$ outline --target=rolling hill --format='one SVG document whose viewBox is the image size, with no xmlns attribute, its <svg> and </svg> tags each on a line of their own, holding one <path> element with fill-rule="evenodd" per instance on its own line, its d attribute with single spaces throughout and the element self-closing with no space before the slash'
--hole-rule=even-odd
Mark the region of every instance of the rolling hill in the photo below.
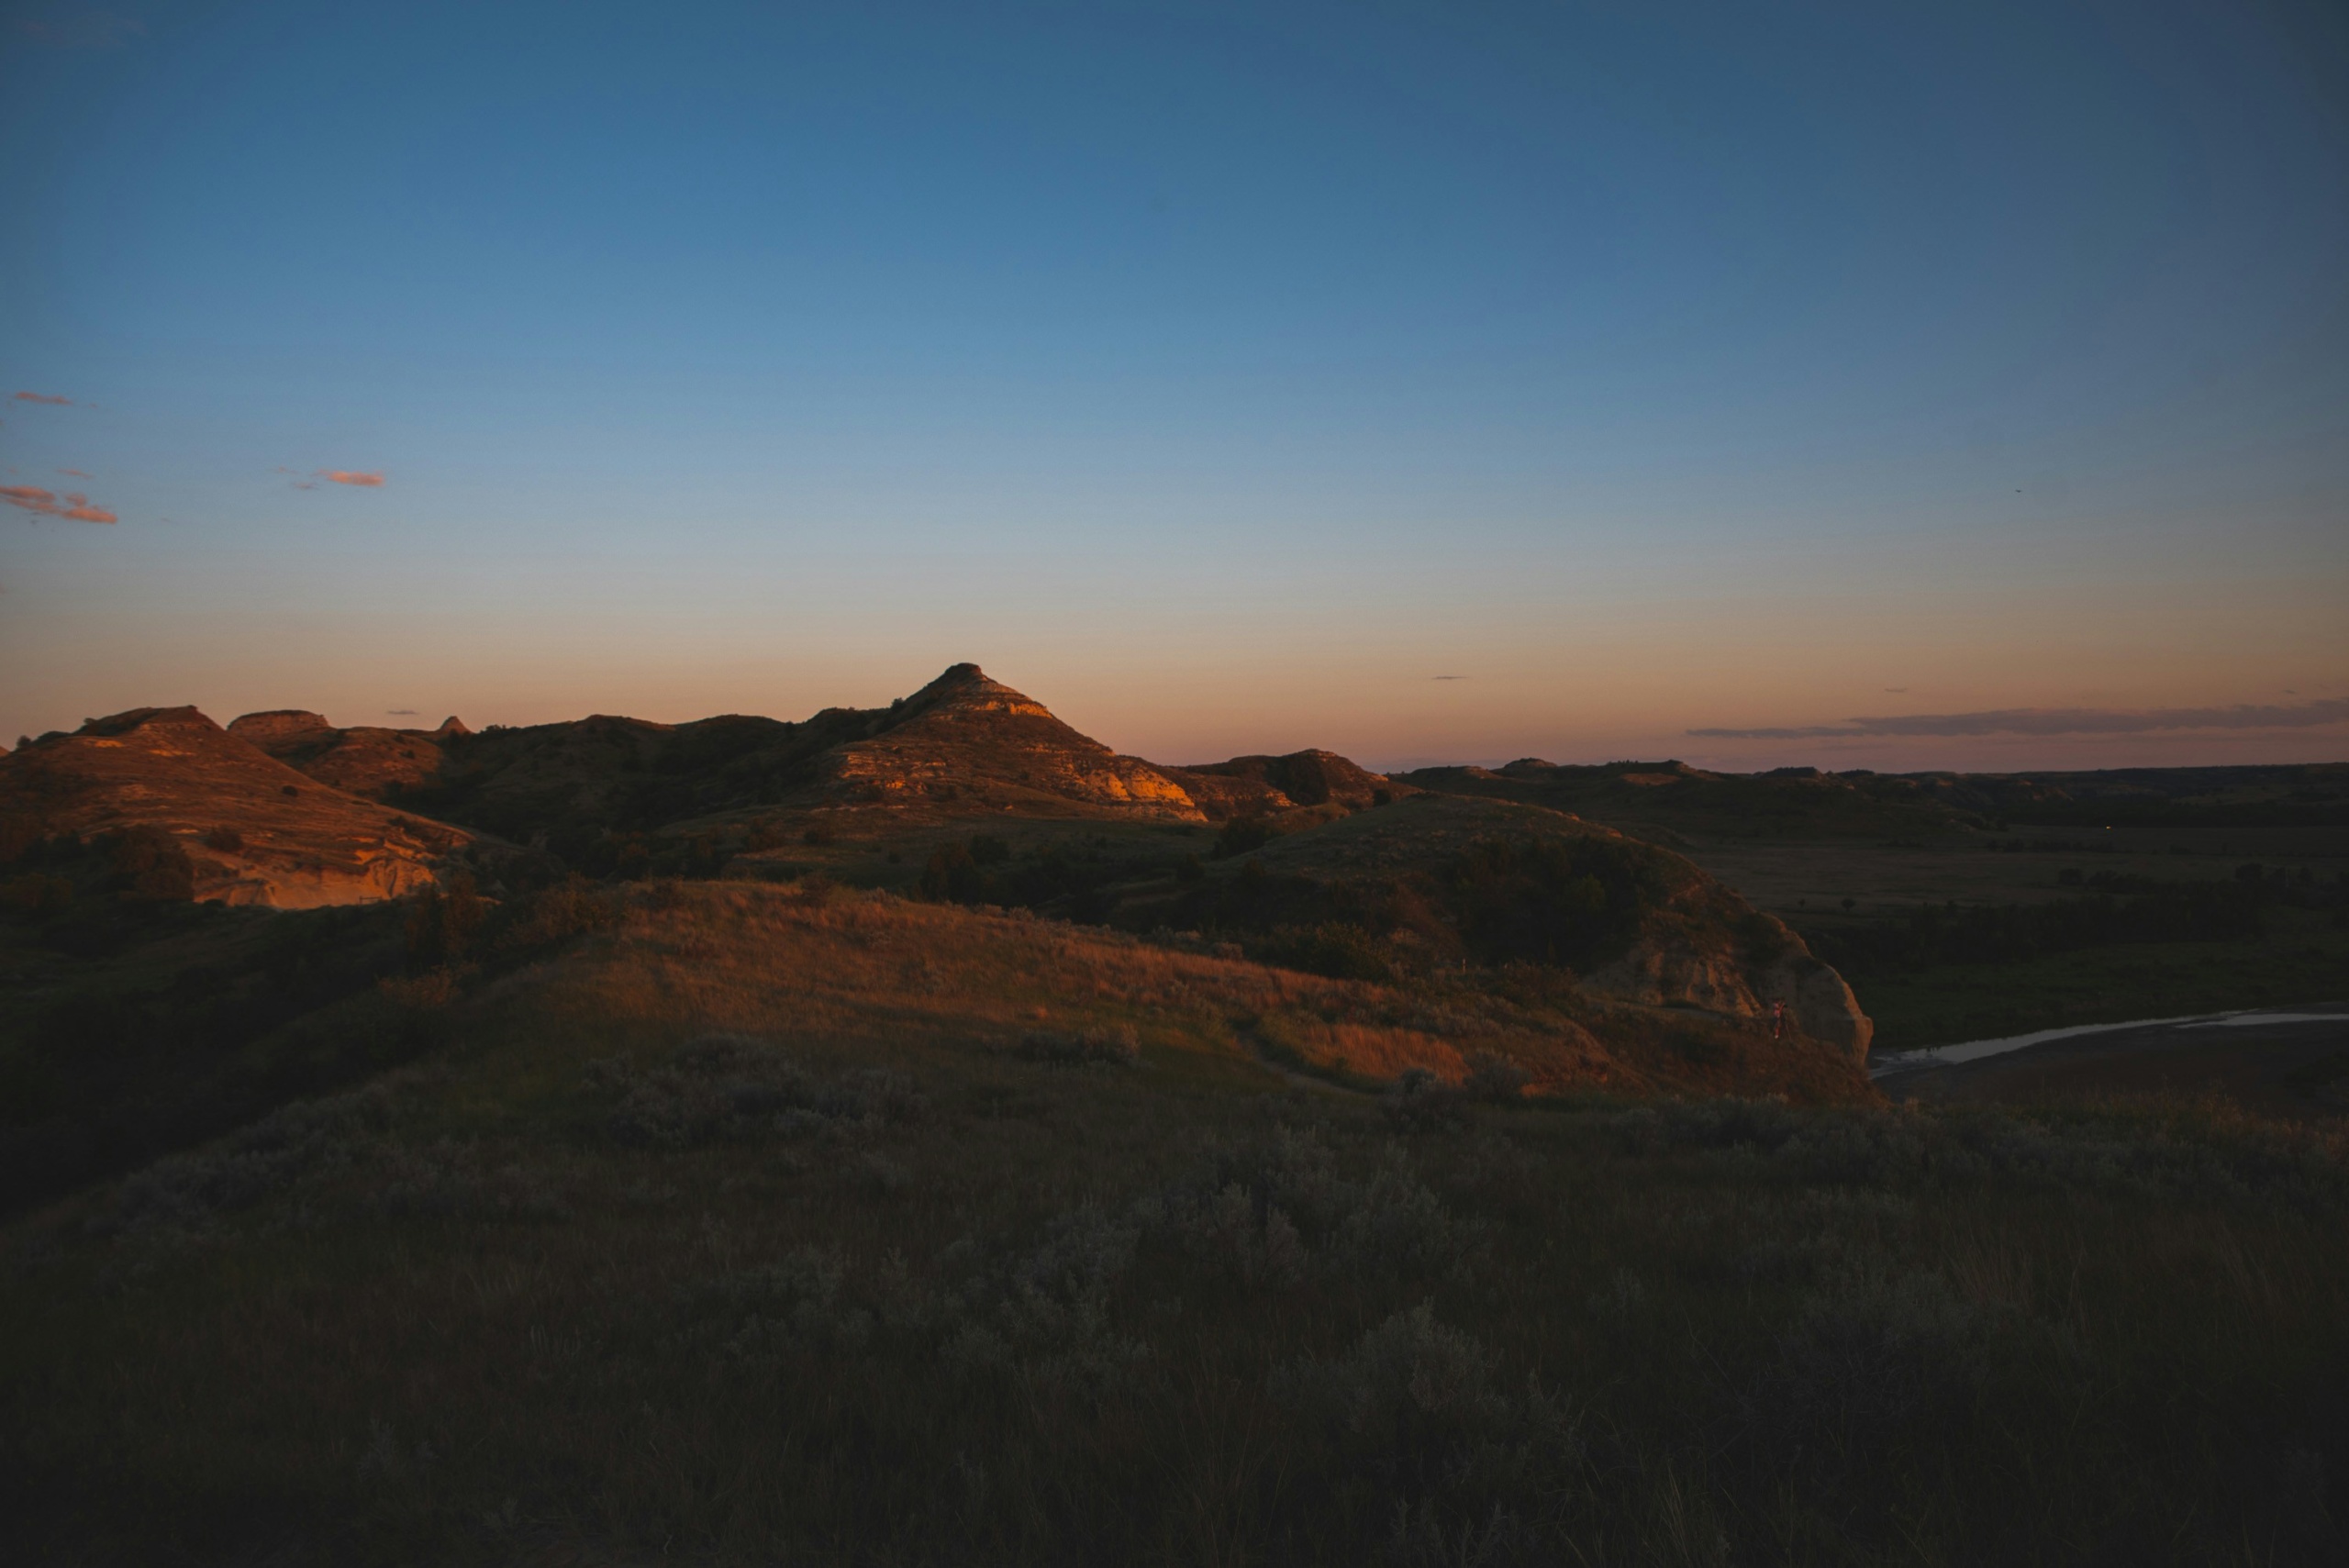
<svg viewBox="0 0 2349 1568">
<path fill-rule="evenodd" d="M 88 722 L 72 734 L 47 734 L 0 759 L 0 853 L 17 860 L 42 844 L 110 840 L 142 863 L 134 870 L 152 892 L 210 902 L 302 908 L 396 897 L 435 883 L 440 866 L 472 844 L 473 834 L 343 792 L 281 762 L 190 707 L 138 709 Z"/>
</svg>

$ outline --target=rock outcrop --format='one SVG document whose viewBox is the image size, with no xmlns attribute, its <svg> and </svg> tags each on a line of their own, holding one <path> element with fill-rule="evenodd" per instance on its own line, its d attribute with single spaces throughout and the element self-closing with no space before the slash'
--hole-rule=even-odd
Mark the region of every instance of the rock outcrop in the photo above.
<svg viewBox="0 0 2349 1568">
<path fill-rule="evenodd" d="M 410 816 L 320 784 L 188 707 L 137 709 L 86 723 L 75 733 L 48 735 L 0 759 L 0 815 L 15 845 L 58 839 L 91 840 L 138 829 L 167 834 L 187 859 L 195 899 L 242 905 L 306 908 L 394 897 L 436 882 L 440 862 L 464 849 L 473 837 L 460 829 Z M 289 720 L 273 726 L 280 739 L 301 727 Z"/>
<path fill-rule="evenodd" d="M 1875 1029 L 1840 973 L 1812 956 L 1798 936 L 1772 917 L 1761 916 L 1782 933 L 1787 944 L 1773 961 L 1758 963 L 1731 946 L 1642 938 L 1630 951 L 1584 978 L 1592 988 L 1652 1005 L 1693 1006 L 1749 1018 L 1766 1018 L 1772 1002 L 1786 1002 L 1790 1023 L 1804 1036 L 1864 1062 Z"/>
<path fill-rule="evenodd" d="M 1063 723 L 1040 703 L 988 677 L 974 664 L 957 664 L 888 711 L 872 736 L 839 746 L 829 769 L 839 786 L 866 798 L 958 800 L 974 795 L 1016 810 L 1046 803 L 1086 814 L 1188 822 L 1207 819 L 1189 794 L 1168 773 L 1140 759 L 1121 755 Z"/>
</svg>

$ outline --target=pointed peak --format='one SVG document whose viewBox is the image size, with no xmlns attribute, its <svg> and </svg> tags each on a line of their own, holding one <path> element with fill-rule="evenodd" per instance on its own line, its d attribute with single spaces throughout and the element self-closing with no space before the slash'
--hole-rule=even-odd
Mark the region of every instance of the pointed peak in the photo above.
<svg viewBox="0 0 2349 1568">
<path fill-rule="evenodd" d="M 1048 709 L 1025 695 L 987 676 L 976 663 L 962 662 L 951 666 L 939 676 L 894 706 L 901 720 L 931 711 L 991 712 L 1052 717 Z"/>
<path fill-rule="evenodd" d="M 965 662 L 952 665 L 905 700 L 909 703 L 943 696 L 961 692 L 996 687 L 999 684 L 991 680 L 976 663 Z"/>
</svg>

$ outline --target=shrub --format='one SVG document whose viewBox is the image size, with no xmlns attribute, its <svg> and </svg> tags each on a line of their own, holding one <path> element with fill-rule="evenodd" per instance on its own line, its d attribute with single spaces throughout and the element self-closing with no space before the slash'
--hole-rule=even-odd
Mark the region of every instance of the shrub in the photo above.
<svg viewBox="0 0 2349 1568">
<path fill-rule="evenodd" d="M 540 890 L 514 906 L 493 945 L 502 952 L 518 952 L 544 947 L 592 930 L 607 928 L 618 921 L 619 911 L 614 896 L 601 893 L 584 878 L 573 873 L 558 884 Z"/>
<path fill-rule="evenodd" d="M 166 1158 L 128 1178 L 119 1190 L 110 1225 L 137 1229 L 166 1228 L 180 1229 L 200 1228 L 220 1212 L 244 1208 L 284 1190 L 314 1170 L 347 1165 L 365 1151 L 388 1122 L 392 1097 L 379 1085 L 350 1094 L 285 1106 L 237 1132 L 213 1149 Z"/>
<path fill-rule="evenodd" d="M 1212 853 L 1218 858 L 1226 858 L 1252 851 L 1263 847 L 1277 835 L 1277 829 L 1264 817 L 1251 816 L 1230 818 L 1219 829 Z"/>
<path fill-rule="evenodd" d="M 1390 1124 L 1406 1131 L 1421 1132 L 1457 1126 L 1463 1117 L 1464 1095 L 1460 1088 L 1444 1083 L 1434 1072 L 1421 1065 L 1406 1069 L 1386 1093 L 1382 1107 Z"/>
<path fill-rule="evenodd" d="M 1481 1052 L 1471 1057 L 1468 1072 L 1461 1088 L 1473 1097 L 1500 1104 L 1514 1104 L 1521 1099 L 1531 1076 L 1527 1069 L 1505 1057 Z"/>
<path fill-rule="evenodd" d="M 1331 921 L 1310 926 L 1286 926 L 1275 929 L 1270 935 L 1247 945 L 1250 956 L 1260 962 L 1339 979 L 1392 982 L 1396 977 L 1395 965 L 1372 933 L 1354 924 Z"/>
<path fill-rule="evenodd" d="M 885 1070 L 864 1070 L 830 1084 L 819 1081 L 787 1053 L 765 1041 L 739 1034 L 715 1033 L 697 1037 L 659 1065 L 644 1070 L 617 1059 L 601 1062 L 590 1068 L 590 1083 L 618 1100 L 607 1123 L 610 1137 L 623 1144 L 669 1148 L 802 1137 L 828 1131 L 852 1130 L 918 1116 L 924 1102 L 908 1079 Z"/>
<path fill-rule="evenodd" d="M 1310 1261 L 1308 1251 L 1289 1216 L 1264 1193 L 1233 1181 L 1212 1192 L 1174 1189 L 1139 1211 L 1174 1238 L 1184 1252 L 1213 1278 L 1232 1280 L 1244 1285 L 1285 1289 L 1303 1282 Z"/>
<path fill-rule="evenodd" d="M 1078 1031 L 1030 1030 L 1021 1037 L 1018 1053 L 1030 1060 L 1066 1065 L 1104 1064 L 1117 1066 L 1137 1065 L 1141 1058 L 1139 1034 L 1130 1024 L 1119 1024 L 1105 1029 Z"/>
<path fill-rule="evenodd" d="M 36 872 L 18 876 L 0 887 L 0 903 L 19 918 L 36 921 L 48 920 L 65 914 L 72 905 L 73 884 L 65 877 Z"/>
<path fill-rule="evenodd" d="M 438 882 L 413 896 L 406 927 L 406 953 L 411 969 L 425 970 L 454 964 L 467 956 L 488 912 L 478 894 L 471 873 L 459 866 L 441 870 Z"/>
<path fill-rule="evenodd" d="M 1807 1300 L 1795 1324 L 1779 1339 L 1775 1361 L 1764 1366 L 1748 1396 L 1748 1418 L 1764 1432 L 1844 1457 L 1876 1451 L 1904 1429 L 1926 1424 L 1938 1429 L 1978 1388 L 1989 1372 L 1995 1316 L 1958 1297 L 1939 1273 L 1888 1273 L 1880 1262 L 1841 1272 Z"/>
<path fill-rule="evenodd" d="M 1271 1385 L 1276 1399 L 1346 1435 L 1390 1451 L 1419 1447 L 1431 1437 L 1445 1437 L 1496 1425 L 1507 1415 L 1507 1404 L 1491 1388 L 1491 1355 L 1473 1336 L 1438 1321 L 1431 1302 L 1425 1301 L 1367 1329 L 1345 1356 L 1327 1361 L 1308 1359 L 1277 1370 Z"/>
<path fill-rule="evenodd" d="M 157 828 L 142 826 L 127 829 L 114 838 L 109 847 L 110 867 L 117 878 L 127 884 L 127 891 L 136 897 L 162 901 L 191 901 L 194 897 L 194 866 L 177 839 Z"/>
<path fill-rule="evenodd" d="M 1477 956 L 1494 963 L 1516 960 L 1580 968 L 1611 958 L 1630 944 L 1647 908 L 1662 893 L 1651 851 L 1621 841 L 1598 838 L 1490 840 L 1473 845 L 1453 862 L 1446 876 L 1447 892 L 1459 915 L 1461 934 Z"/>
</svg>

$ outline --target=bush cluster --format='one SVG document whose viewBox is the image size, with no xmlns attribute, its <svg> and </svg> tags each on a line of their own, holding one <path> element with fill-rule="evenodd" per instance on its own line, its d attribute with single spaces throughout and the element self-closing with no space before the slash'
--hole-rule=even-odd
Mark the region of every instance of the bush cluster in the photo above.
<svg viewBox="0 0 2349 1568">
<path fill-rule="evenodd" d="M 885 1069 L 862 1069 L 828 1082 L 773 1043 L 744 1035 L 712 1032 L 690 1041 L 663 1061 L 646 1068 L 617 1057 L 593 1064 L 590 1085 L 618 1101 L 605 1122 L 609 1137 L 623 1145 L 672 1148 L 798 1138 L 854 1130 L 916 1118 L 926 1104 L 908 1078 Z"/>
<path fill-rule="evenodd" d="M 1104 1029 L 1069 1031 L 1046 1029 L 1026 1031 L 1018 1047 L 1019 1054 L 1029 1060 L 1062 1065 L 1133 1066 L 1141 1061 L 1140 1035 L 1131 1025 L 1121 1024 Z"/>
</svg>

